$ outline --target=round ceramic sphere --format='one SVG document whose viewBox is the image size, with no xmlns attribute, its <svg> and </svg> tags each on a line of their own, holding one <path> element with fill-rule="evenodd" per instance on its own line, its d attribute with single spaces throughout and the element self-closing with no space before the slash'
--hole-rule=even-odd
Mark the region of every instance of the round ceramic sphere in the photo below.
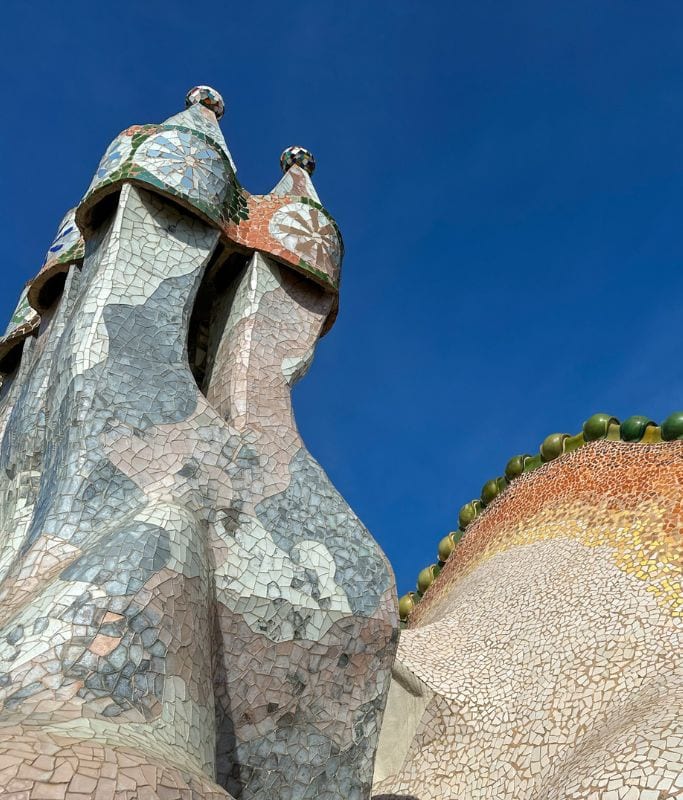
<svg viewBox="0 0 683 800">
<path fill-rule="evenodd" d="M 438 545 L 438 556 L 440 561 L 443 562 L 447 561 L 455 546 L 449 533 L 440 541 Z"/>
<path fill-rule="evenodd" d="M 661 436 L 664 441 L 670 441 L 683 439 L 683 411 L 677 411 L 668 416 L 661 426 Z"/>
<path fill-rule="evenodd" d="M 589 442 L 598 440 L 606 437 L 610 424 L 619 424 L 619 420 L 614 417 L 604 413 L 596 413 L 583 423 L 583 435 L 585 440 Z"/>
<path fill-rule="evenodd" d="M 482 488 L 481 495 L 481 501 L 484 506 L 489 504 L 497 497 L 500 492 L 500 487 L 497 479 L 492 479 L 487 481 Z"/>
<path fill-rule="evenodd" d="M 462 530 L 466 529 L 469 524 L 474 521 L 481 509 L 481 503 L 478 499 L 470 502 L 462 506 L 459 513 L 459 525 Z"/>
<path fill-rule="evenodd" d="M 297 165 L 306 171 L 310 176 L 314 173 L 316 166 L 316 162 L 312 153 L 308 150 L 300 146 L 290 146 L 283 151 L 280 158 L 280 164 L 283 172 L 287 172 L 292 166 Z"/>
<path fill-rule="evenodd" d="M 564 441 L 568 438 L 568 434 L 556 433 L 548 436 L 543 442 L 540 448 L 541 459 L 545 462 L 553 460 L 561 455 L 564 449 Z"/>
<path fill-rule="evenodd" d="M 414 592 L 409 592 L 399 599 L 399 616 L 402 621 L 406 621 L 416 604 L 416 596 Z"/>
<path fill-rule="evenodd" d="M 620 424 L 620 437 L 623 441 L 630 442 L 636 442 L 641 441 L 645 432 L 648 427 L 656 426 L 656 423 L 648 417 L 640 415 L 634 415 L 629 417 Z"/>
<path fill-rule="evenodd" d="M 420 572 L 417 579 L 417 587 L 419 592 L 423 594 L 435 580 L 441 570 L 437 565 L 431 565 Z"/>
<path fill-rule="evenodd" d="M 465 533 L 459 529 L 456 531 L 452 531 L 439 542 L 438 549 L 438 555 L 441 562 L 447 561 L 454 549 L 462 538 Z"/>
<path fill-rule="evenodd" d="M 220 120 L 224 113 L 225 109 L 225 105 L 222 96 L 216 90 L 209 86 L 203 85 L 195 87 L 188 91 L 185 98 L 186 108 L 190 108 L 193 105 L 200 104 L 213 111 L 217 119 Z"/>
<path fill-rule="evenodd" d="M 531 457 L 527 454 L 521 454 L 511 458 L 507 463 L 505 470 L 505 478 L 509 482 L 523 474 L 526 460 Z"/>
</svg>

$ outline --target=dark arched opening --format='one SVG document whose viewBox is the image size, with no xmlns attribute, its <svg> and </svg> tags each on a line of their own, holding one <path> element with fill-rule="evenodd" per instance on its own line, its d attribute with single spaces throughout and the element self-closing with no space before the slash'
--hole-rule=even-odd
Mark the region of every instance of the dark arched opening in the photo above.
<svg viewBox="0 0 683 800">
<path fill-rule="evenodd" d="M 246 266 L 249 258 L 246 254 L 223 247 L 219 247 L 208 265 L 197 293 L 189 325 L 188 348 L 188 356 L 190 367 L 200 391 L 206 395 L 216 351 L 226 324 L 237 283 L 237 278 Z"/>
</svg>

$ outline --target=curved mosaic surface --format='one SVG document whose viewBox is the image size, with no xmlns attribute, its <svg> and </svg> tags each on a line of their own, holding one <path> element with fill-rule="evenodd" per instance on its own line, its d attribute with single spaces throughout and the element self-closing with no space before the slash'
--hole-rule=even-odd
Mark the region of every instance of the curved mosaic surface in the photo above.
<svg viewBox="0 0 683 800">
<path fill-rule="evenodd" d="M 683 411 L 657 425 L 646 417 L 593 416 L 578 435 L 552 434 L 536 456 L 518 455 L 459 512 L 460 529 L 439 543 L 439 563 L 419 573 L 420 603 L 403 609 L 410 618 L 399 644 L 393 575 L 383 553 L 304 446 L 293 418 L 289 390 L 309 365 L 317 340 L 334 317 L 343 241 L 311 184 L 312 157 L 300 147 L 285 151 L 286 174 L 269 195 L 249 196 L 236 182 L 232 161 L 215 119 L 223 100 L 208 86 L 188 93 L 189 108 L 163 125 L 129 127 L 109 148 L 77 216 L 88 240 L 88 255 L 72 215 L 67 216 L 26 299 L 39 312 L 41 288 L 58 271 L 67 276 L 61 300 L 52 292 L 42 324 L 23 299 L 0 346 L 4 379 L 0 389 L 0 795 L 15 800 L 215 800 L 368 800 L 387 690 L 389 700 L 375 777 L 376 798 L 435 800 L 450 797 L 544 800 L 662 800 L 683 794 L 682 538 Z M 189 367 L 187 351 L 192 305 L 222 242 L 249 256 L 207 318 L 201 394 Z M 89 216 L 99 199 L 116 191 L 117 203 Z"/>
<path fill-rule="evenodd" d="M 504 475 L 487 481 L 482 488 L 481 496 L 462 506 L 458 516 L 459 527 L 441 540 L 438 545 L 438 562 L 423 569 L 418 575 L 416 592 L 409 592 L 400 599 L 399 608 L 402 621 L 406 622 L 427 590 L 438 578 L 445 563 L 454 553 L 470 526 L 498 496 L 505 492 L 510 484 L 518 478 L 563 455 L 573 452 L 591 442 L 600 440 L 634 442 L 648 444 L 683 440 L 683 410 L 671 414 L 659 425 L 647 416 L 633 415 L 621 422 L 614 417 L 604 413 L 593 414 L 584 424 L 581 432 L 573 436 L 565 433 L 553 433 L 544 439 L 537 455 L 522 454 L 512 457 L 507 463 Z"/>
<path fill-rule="evenodd" d="M 81 234 L 75 222 L 75 209 L 70 209 L 61 222 L 54 240 L 47 252 L 45 257 L 44 264 L 50 264 L 58 261 L 62 261 L 65 257 L 71 261 L 82 258 L 84 246 Z"/>
<path fill-rule="evenodd" d="M 168 185 L 208 196 L 222 191 L 200 133 L 144 127 L 124 134 L 132 139 L 128 156 L 117 144 L 104 158 L 102 182 L 120 180 L 117 204 L 96 226 L 83 226 L 88 243 L 84 264 L 68 266 L 64 291 L 36 336 L 26 339 L 19 367 L 9 369 L 0 388 L 0 796 L 24 800 L 158 800 L 210 798 L 332 800 L 370 797 L 374 755 L 397 641 L 398 623 L 393 574 L 381 550 L 306 449 L 298 433 L 291 408 L 290 388 L 305 371 L 337 298 L 301 270 L 287 269 L 253 251 L 211 314 L 211 357 L 202 394 L 188 365 L 187 346 L 193 303 L 223 234 L 220 227 L 166 199 Z M 139 179 L 145 158 L 166 189 Z M 279 207 L 292 199 L 273 196 Z"/>
<path fill-rule="evenodd" d="M 14 334 L 19 330 L 27 326 L 31 326 L 37 316 L 36 312 L 30 306 L 27 296 L 27 289 L 25 289 L 21 295 L 16 308 L 4 333 L 3 338 L 9 337 Z"/>
<path fill-rule="evenodd" d="M 224 165 L 224 159 L 216 150 L 190 131 L 171 130 L 155 134 L 146 139 L 138 149 L 136 155 L 136 163 L 166 185 L 193 200 L 202 201 L 217 206 L 224 200 L 228 186 L 228 178 Z"/>
<path fill-rule="evenodd" d="M 203 105 L 210 109 L 215 115 L 217 120 L 221 119 L 225 111 L 225 104 L 223 98 L 216 90 L 209 86 L 205 85 L 198 85 L 187 92 L 185 102 L 187 108 L 197 104 Z"/>
<path fill-rule="evenodd" d="M 290 250 L 311 264 L 329 263 L 336 264 L 341 260 L 341 246 L 336 227 L 322 210 L 303 202 L 295 202 L 282 207 L 275 212 L 270 221 L 269 230 L 272 236 Z"/>
<path fill-rule="evenodd" d="M 472 525 L 410 618 L 410 627 L 402 632 L 397 660 L 416 683 L 422 701 L 398 762 L 380 748 L 379 762 L 386 766 L 375 789 L 376 797 L 430 800 L 444 797 L 557 799 L 672 798 L 680 795 L 683 682 L 683 511 L 683 441 L 647 445 L 598 440 L 518 478 Z"/>
<path fill-rule="evenodd" d="M 281 263 L 303 273 L 330 291 L 338 292 L 343 247 L 340 233 L 332 217 L 321 204 L 310 178 L 316 163 L 311 153 L 300 147 L 286 148 L 280 162 L 287 174 L 271 194 L 262 196 L 249 194 L 237 181 L 235 166 L 218 124 L 223 107 L 222 98 L 211 87 L 199 86 L 187 94 L 188 108 L 158 125 L 134 125 L 122 132 L 107 149 L 77 212 L 78 226 L 85 231 L 89 229 L 94 208 L 107 195 L 118 191 L 127 180 L 167 195 L 219 228 L 226 242 L 269 254 Z M 337 309 L 334 303 L 326 329 L 332 324 Z"/>
<path fill-rule="evenodd" d="M 30 305 L 39 314 L 45 311 L 41 302 L 40 297 L 42 288 L 56 275 L 67 272 L 73 264 L 82 265 L 85 249 L 85 243 L 76 222 L 76 208 L 68 210 L 61 222 L 54 240 L 48 249 L 42 266 L 39 273 L 29 285 L 27 296 Z"/>
<path fill-rule="evenodd" d="M 312 153 L 305 148 L 295 145 L 286 148 L 282 153 L 280 159 L 280 163 L 281 167 L 285 173 L 295 164 L 302 168 L 310 175 L 314 173 L 316 166 L 316 162 Z"/>
<path fill-rule="evenodd" d="M 121 168 L 129 158 L 133 150 L 133 134 L 137 131 L 137 127 L 132 130 L 126 130 L 114 139 L 105 152 L 99 164 L 89 190 L 97 185 Z"/>
<path fill-rule="evenodd" d="M 28 289 L 24 289 L 4 334 L 0 339 L 0 362 L 13 351 L 29 336 L 38 330 L 40 323 L 40 317 L 30 305 L 28 298 Z"/>
<path fill-rule="evenodd" d="M 79 226 L 85 230 L 89 224 L 88 213 L 105 194 L 119 189 L 124 181 L 131 180 L 147 185 L 184 203 L 218 224 L 236 213 L 234 206 L 235 194 L 240 191 L 235 180 L 233 168 L 213 113 L 203 106 L 195 105 L 173 118 L 173 124 L 134 126 L 121 133 L 105 152 L 79 210 Z M 210 115 L 214 126 L 207 131 L 207 122 L 203 115 Z"/>
</svg>

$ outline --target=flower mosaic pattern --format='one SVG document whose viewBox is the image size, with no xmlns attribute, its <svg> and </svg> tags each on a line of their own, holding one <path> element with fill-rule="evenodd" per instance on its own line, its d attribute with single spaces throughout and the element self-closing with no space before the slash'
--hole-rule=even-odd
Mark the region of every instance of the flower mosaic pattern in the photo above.
<svg viewBox="0 0 683 800">
<path fill-rule="evenodd" d="M 183 195 L 214 204 L 221 203 L 224 198 L 228 184 L 225 162 L 217 151 L 205 142 L 188 131 L 168 130 L 153 135 L 142 144 L 136 154 L 136 163 L 145 169 L 165 184 Z"/>
<path fill-rule="evenodd" d="M 315 265 L 329 261 L 336 265 L 340 263 L 341 251 L 339 237 L 335 227 L 330 218 L 321 210 L 305 203 L 295 202 L 282 207 L 272 217 L 269 227 L 270 234 L 285 247 L 298 255 L 308 263 Z"/>
</svg>

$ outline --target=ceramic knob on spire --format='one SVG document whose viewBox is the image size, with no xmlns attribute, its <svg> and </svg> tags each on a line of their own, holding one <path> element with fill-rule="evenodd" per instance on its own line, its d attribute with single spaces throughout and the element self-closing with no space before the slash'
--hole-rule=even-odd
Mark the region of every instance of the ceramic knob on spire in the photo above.
<svg viewBox="0 0 683 800">
<path fill-rule="evenodd" d="M 280 158 L 280 164 L 283 172 L 287 172 L 292 166 L 297 165 L 306 171 L 311 176 L 315 170 L 316 162 L 314 156 L 310 151 L 300 146 L 290 146 L 283 151 Z"/>
<path fill-rule="evenodd" d="M 219 121 L 223 115 L 225 110 L 225 105 L 222 96 L 216 90 L 209 86 L 203 85 L 198 85 L 187 92 L 185 100 L 186 108 L 189 108 L 194 105 L 200 104 L 211 110 Z"/>
</svg>

